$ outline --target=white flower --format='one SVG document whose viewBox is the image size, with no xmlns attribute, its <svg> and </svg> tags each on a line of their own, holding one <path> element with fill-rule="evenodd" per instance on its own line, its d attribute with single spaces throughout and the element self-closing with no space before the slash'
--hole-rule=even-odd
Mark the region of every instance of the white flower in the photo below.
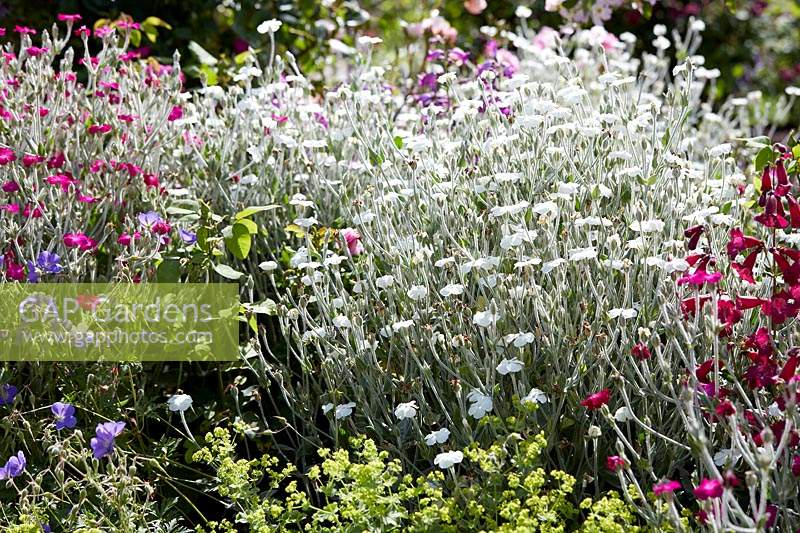
<svg viewBox="0 0 800 533">
<path fill-rule="evenodd" d="M 569 251 L 569 260 L 573 262 L 588 259 L 593 259 L 597 257 L 598 253 L 594 247 L 587 247 L 585 248 L 581 248 L 573 249 Z"/>
<path fill-rule="evenodd" d="M 721 450 L 714 454 L 713 460 L 716 466 L 723 467 L 730 459 L 733 464 L 736 464 L 742 456 L 741 452 L 738 450 L 734 451 L 730 449 L 726 448 Z"/>
<path fill-rule="evenodd" d="M 391 275 L 385 275 L 376 279 L 376 287 L 383 289 L 388 288 L 394 284 L 394 277 Z"/>
<path fill-rule="evenodd" d="M 347 45 L 343 42 L 337 39 L 329 39 L 329 45 L 332 51 L 344 55 L 353 55 L 357 52 L 355 49 Z"/>
<path fill-rule="evenodd" d="M 318 223 L 318 220 L 314 216 L 310 217 L 300 217 L 296 218 L 293 222 L 297 225 L 306 229 Z"/>
<path fill-rule="evenodd" d="M 179 394 L 171 396 L 168 400 L 168 406 L 170 411 L 175 412 L 183 412 L 190 408 L 193 401 L 191 396 L 186 394 Z"/>
<path fill-rule="evenodd" d="M 418 407 L 415 400 L 411 400 L 413 401 L 399 404 L 394 411 L 395 416 L 400 420 L 409 419 L 416 417 Z"/>
<path fill-rule="evenodd" d="M 614 419 L 619 422 L 623 423 L 634 419 L 633 415 L 627 407 L 623 406 L 616 410 L 614 415 Z"/>
<path fill-rule="evenodd" d="M 476 389 L 473 389 L 468 395 L 467 397 L 471 404 L 468 410 L 468 414 L 476 419 L 480 419 L 493 409 L 493 405 L 492 398 Z"/>
<path fill-rule="evenodd" d="M 278 264 L 274 261 L 266 261 L 259 264 L 259 268 L 264 271 L 267 272 L 273 271 L 277 269 L 278 268 Z"/>
<path fill-rule="evenodd" d="M 637 221 L 633 222 L 629 227 L 634 231 L 644 233 L 650 233 L 659 232 L 664 229 L 664 222 L 656 219 L 651 219 L 653 220 Z"/>
<path fill-rule="evenodd" d="M 541 390 L 537 388 L 532 388 L 528 394 L 521 400 L 524 403 L 534 403 L 543 404 L 549 401 L 545 393 Z"/>
<path fill-rule="evenodd" d="M 434 464 L 438 466 L 442 469 L 448 469 L 459 463 L 463 462 L 463 453 L 460 451 L 451 451 L 447 452 L 444 452 L 437 455 L 434 460 Z"/>
<path fill-rule="evenodd" d="M 515 373 L 519 372 L 523 369 L 524 365 L 522 361 L 517 358 L 507 359 L 504 358 L 498 365 L 495 369 L 502 375 L 506 375 L 510 373 Z"/>
<path fill-rule="evenodd" d="M 494 325 L 497 321 L 499 317 L 495 314 L 490 311 L 480 311 L 475 314 L 473 318 L 473 324 L 477 325 L 481 327 L 488 327 Z"/>
<path fill-rule="evenodd" d="M 408 297 L 415 301 L 418 301 L 426 297 L 428 293 L 427 287 L 419 285 L 415 285 L 410 288 L 407 292 Z"/>
<path fill-rule="evenodd" d="M 532 16 L 532 11 L 529 7 L 522 5 L 518 5 L 515 10 L 515 16 L 522 19 L 526 19 Z"/>
<path fill-rule="evenodd" d="M 323 413 L 324 414 L 326 414 L 332 410 L 334 406 L 332 403 L 327 403 L 321 406 Z"/>
<path fill-rule="evenodd" d="M 337 315 L 333 320 L 333 325 L 340 329 L 349 328 L 353 325 L 347 316 L 341 315 Z"/>
<path fill-rule="evenodd" d="M 542 264 L 542 273 L 546 274 L 554 269 L 559 266 L 566 263 L 566 260 L 562 258 L 558 258 L 551 261 Z"/>
<path fill-rule="evenodd" d="M 451 433 L 448 428 L 442 428 L 432 432 L 425 436 L 424 440 L 428 446 L 433 446 L 437 444 L 443 444 L 448 440 Z"/>
<path fill-rule="evenodd" d="M 446 297 L 463 294 L 464 290 L 464 286 L 461 284 L 448 284 L 439 291 L 441 296 Z"/>
<path fill-rule="evenodd" d="M 614 308 L 609 310 L 608 314 L 610 318 L 615 319 L 621 317 L 624 319 L 630 319 L 635 318 L 638 314 L 638 310 L 631 308 Z"/>
<path fill-rule="evenodd" d="M 274 34 L 281 28 L 282 22 L 275 19 L 271 19 L 263 22 L 256 27 L 258 34 L 268 34 L 266 33 Z"/>
<path fill-rule="evenodd" d="M 729 154 L 732 149 L 732 145 L 729 143 L 724 143 L 713 147 L 708 150 L 709 157 L 718 157 Z"/>
<path fill-rule="evenodd" d="M 532 343 L 535 338 L 533 332 L 523 332 L 525 333 L 519 332 L 521 333 L 515 334 L 513 341 L 513 345 L 518 348 L 522 348 L 528 344 Z"/>
<path fill-rule="evenodd" d="M 352 414 L 353 408 L 357 405 L 353 402 L 349 402 L 349 403 L 337 405 L 334 412 L 335 419 L 339 420 L 347 417 Z"/>
</svg>

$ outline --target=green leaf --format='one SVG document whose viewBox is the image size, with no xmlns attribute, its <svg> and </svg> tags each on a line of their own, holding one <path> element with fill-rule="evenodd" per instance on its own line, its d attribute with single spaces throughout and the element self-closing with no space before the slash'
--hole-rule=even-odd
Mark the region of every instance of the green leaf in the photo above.
<svg viewBox="0 0 800 533">
<path fill-rule="evenodd" d="M 180 279 L 180 264 L 178 260 L 170 258 L 168 259 L 164 259 L 158 266 L 156 272 L 156 280 L 160 283 L 177 283 Z"/>
<path fill-rule="evenodd" d="M 213 266 L 214 271 L 218 273 L 221 276 L 227 279 L 236 280 L 240 279 L 244 274 L 244 273 L 238 271 L 227 265 L 223 264 L 218 264 Z"/>
<path fill-rule="evenodd" d="M 281 207 L 277 205 L 265 205 L 263 206 L 250 206 L 239 212 L 235 215 L 234 219 L 238 221 L 242 219 L 247 218 L 257 213 L 277 209 Z"/>
<path fill-rule="evenodd" d="M 248 229 L 250 234 L 257 234 L 258 232 L 258 224 L 255 222 L 249 219 L 242 219 L 237 221 L 237 224 L 241 224 L 245 225 Z"/>
<path fill-rule="evenodd" d="M 792 153 L 795 159 L 800 159 L 800 144 L 796 145 L 792 148 Z"/>
<path fill-rule="evenodd" d="M 153 16 L 148 16 L 142 23 L 143 27 L 145 25 L 149 26 L 158 27 L 158 26 L 166 28 L 168 30 L 172 30 L 172 26 L 165 21 L 157 17 Z"/>
<path fill-rule="evenodd" d="M 259 314 L 264 314 L 273 316 L 277 314 L 277 306 L 276 302 L 270 299 L 267 299 L 262 302 L 248 306 L 248 309 L 254 313 Z"/>
<path fill-rule="evenodd" d="M 393 141 L 395 145 L 398 149 L 402 149 L 404 144 L 402 138 L 398 136 L 395 136 L 393 140 Z"/>
<path fill-rule="evenodd" d="M 225 243 L 228 250 L 238 259 L 242 260 L 246 258 L 250 250 L 252 241 L 251 235 L 247 225 L 238 222 L 233 225 L 231 237 L 225 239 Z"/>
<path fill-rule="evenodd" d="M 773 151 L 771 147 L 767 146 L 760 150 L 757 154 L 755 158 L 755 168 L 756 172 L 760 172 L 768 165 L 774 160 L 775 156 Z"/>
<path fill-rule="evenodd" d="M 134 47 L 139 47 L 141 43 L 141 31 L 137 30 L 132 30 L 130 33 L 130 39 L 131 45 L 132 43 Z"/>
</svg>

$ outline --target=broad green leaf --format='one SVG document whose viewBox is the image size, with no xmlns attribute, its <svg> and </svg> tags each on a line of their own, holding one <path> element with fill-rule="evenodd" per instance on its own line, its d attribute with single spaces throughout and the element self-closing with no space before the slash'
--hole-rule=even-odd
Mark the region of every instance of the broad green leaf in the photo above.
<svg viewBox="0 0 800 533">
<path fill-rule="evenodd" d="M 760 150 L 757 154 L 755 158 L 755 168 L 756 172 L 760 172 L 768 165 L 774 160 L 774 153 L 771 147 L 767 146 Z"/>
<path fill-rule="evenodd" d="M 157 266 L 156 277 L 158 283 L 177 283 L 180 278 L 180 264 L 177 259 L 169 258 L 170 259 L 165 259 Z"/>
<path fill-rule="evenodd" d="M 226 246 L 236 258 L 242 260 L 246 258 L 251 248 L 252 238 L 248 227 L 244 224 L 238 222 L 232 226 L 232 233 L 231 237 L 225 239 Z"/>
<path fill-rule="evenodd" d="M 245 225 L 248 229 L 250 234 L 257 234 L 258 232 L 258 224 L 252 220 L 248 219 L 242 219 L 237 221 L 237 224 L 241 224 Z"/>
</svg>

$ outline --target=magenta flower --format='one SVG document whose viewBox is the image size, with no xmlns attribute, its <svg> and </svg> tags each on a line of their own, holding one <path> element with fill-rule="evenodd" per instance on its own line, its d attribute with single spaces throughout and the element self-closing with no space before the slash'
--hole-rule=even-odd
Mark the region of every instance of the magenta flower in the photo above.
<svg viewBox="0 0 800 533">
<path fill-rule="evenodd" d="M 58 20 L 63 22 L 74 23 L 82 20 L 81 14 L 70 14 L 60 13 L 56 16 Z"/>
<path fill-rule="evenodd" d="M 2 190 L 7 193 L 13 193 L 19 191 L 20 189 L 19 185 L 15 182 L 11 180 L 4 182 L 2 186 Z"/>
<path fill-rule="evenodd" d="M 606 460 L 606 466 L 610 471 L 616 472 L 625 466 L 625 460 L 619 456 L 608 456 Z"/>
<path fill-rule="evenodd" d="M 0 165 L 5 165 L 11 163 L 17 159 L 15 154 L 13 150 L 9 148 L 0 148 Z"/>
<path fill-rule="evenodd" d="M 181 106 L 173 106 L 168 116 L 168 121 L 172 122 L 181 119 L 183 116 L 183 110 Z"/>
<path fill-rule="evenodd" d="M 717 284 L 722 277 L 721 272 L 708 273 L 706 269 L 708 264 L 710 261 L 710 257 L 706 257 L 699 262 L 693 273 L 687 273 L 678 280 L 677 284 L 680 285 L 688 284 L 700 287 L 706 283 L 711 284 Z"/>
<path fill-rule="evenodd" d="M 727 251 L 730 258 L 733 259 L 741 252 L 751 248 L 762 246 L 762 242 L 758 239 L 744 235 L 741 229 L 735 228 L 730 231 L 730 239 L 727 245 Z"/>
<path fill-rule="evenodd" d="M 678 481 L 669 480 L 653 485 L 653 491 L 656 496 L 663 494 L 671 493 L 681 488 L 681 485 Z"/>
<path fill-rule="evenodd" d="M 595 393 L 591 394 L 586 397 L 580 404 L 590 410 L 595 410 L 599 409 L 604 405 L 608 404 L 610 397 L 610 390 L 607 388 Z"/>
<path fill-rule="evenodd" d="M 364 252 L 364 248 L 360 241 L 361 237 L 359 232 L 352 228 L 345 228 L 341 230 L 341 234 L 344 238 L 349 252 L 353 257 Z"/>
<path fill-rule="evenodd" d="M 82 233 L 68 233 L 64 235 L 63 240 L 66 246 L 70 248 L 78 248 L 82 251 L 89 251 L 97 245 L 97 242 Z"/>
<path fill-rule="evenodd" d="M 800 477 L 800 455 L 795 455 L 792 461 L 791 470 L 794 476 L 796 476 Z"/>
<path fill-rule="evenodd" d="M 43 156 L 31 154 L 25 154 L 22 159 L 22 162 L 25 167 L 28 168 L 36 164 L 44 162 L 47 159 Z"/>
<path fill-rule="evenodd" d="M 757 249 L 750 253 L 742 263 L 732 263 L 731 266 L 741 279 L 751 284 L 755 284 L 755 282 L 752 270 L 755 265 L 760 249 Z"/>
<path fill-rule="evenodd" d="M 109 124 L 93 124 L 89 126 L 88 131 L 89 134 L 104 134 L 108 133 L 112 130 L 112 126 Z"/>
<path fill-rule="evenodd" d="M 719 498 L 723 493 L 723 487 L 721 481 L 714 479 L 703 479 L 693 492 L 696 498 L 700 500 L 705 500 L 715 498 Z"/>
<path fill-rule="evenodd" d="M 37 57 L 42 55 L 48 52 L 50 50 L 47 48 L 33 46 L 29 46 L 31 47 L 26 48 L 26 52 L 29 56 L 33 57 Z"/>
</svg>

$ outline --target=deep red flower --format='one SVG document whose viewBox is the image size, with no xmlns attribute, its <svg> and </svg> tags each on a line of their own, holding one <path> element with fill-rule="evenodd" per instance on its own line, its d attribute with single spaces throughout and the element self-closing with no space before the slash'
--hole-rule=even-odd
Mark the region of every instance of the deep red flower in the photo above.
<svg viewBox="0 0 800 533">
<path fill-rule="evenodd" d="M 761 249 L 757 249 L 750 253 L 742 263 L 732 263 L 732 267 L 741 279 L 751 284 L 755 284 L 752 271 Z"/>
<path fill-rule="evenodd" d="M 595 393 L 591 394 L 586 397 L 580 404 L 590 410 L 596 410 L 607 404 L 610 398 L 610 390 L 607 388 Z"/>
<path fill-rule="evenodd" d="M 9 180 L 5 182 L 4 182 L 2 186 L 2 190 L 7 193 L 13 193 L 19 191 L 20 189 L 19 185 L 14 181 L 13 180 Z"/>
<path fill-rule="evenodd" d="M 800 476 L 800 455 L 795 455 L 792 461 L 792 465 L 791 468 L 793 475 L 798 476 Z"/>
<path fill-rule="evenodd" d="M 689 240 L 686 247 L 690 250 L 694 250 L 697 246 L 700 239 L 705 229 L 703 225 L 696 225 L 689 228 L 684 231 L 684 236 Z"/>
<path fill-rule="evenodd" d="M 651 358 L 651 353 L 648 347 L 644 343 L 640 342 L 635 344 L 631 349 L 631 353 L 636 359 L 643 360 Z"/>
<path fill-rule="evenodd" d="M 732 402 L 725 400 L 716 405 L 715 412 L 718 416 L 723 417 L 731 416 L 735 414 L 736 410 Z"/>
<path fill-rule="evenodd" d="M 44 162 L 46 159 L 44 156 L 31 154 L 25 154 L 22 159 L 23 164 L 27 169 L 34 165 Z"/>
<path fill-rule="evenodd" d="M 780 291 L 773 294 L 772 298 L 761 304 L 761 313 L 769 317 L 775 325 L 783 324 L 787 319 L 795 316 L 799 309 L 790 294 L 785 291 Z"/>
<path fill-rule="evenodd" d="M 702 295 L 697 297 L 693 296 L 682 299 L 680 304 L 681 310 L 685 318 L 693 316 L 697 313 L 698 307 L 701 309 L 707 302 L 711 300 L 711 295 Z"/>
<path fill-rule="evenodd" d="M 755 332 L 747 337 L 745 343 L 745 347 L 757 350 L 759 354 L 768 356 L 772 354 L 772 342 L 768 328 L 762 327 Z"/>
<path fill-rule="evenodd" d="M 785 214 L 781 200 L 774 193 L 769 193 L 766 198 L 764 208 L 764 212 L 754 217 L 754 220 L 766 227 L 784 229 L 789 226 L 789 221 L 785 218 Z"/>
<path fill-rule="evenodd" d="M 727 245 L 727 251 L 729 258 L 733 259 L 741 252 L 753 247 L 761 247 L 763 243 L 759 239 L 744 235 L 741 229 L 737 228 L 733 228 L 730 232 L 730 239 Z"/>
<path fill-rule="evenodd" d="M 89 126 L 88 131 L 89 134 L 104 134 L 108 133 L 112 130 L 112 126 L 109 124 L 93 124 Z"/>
<path fill-rule="evenodd" d="M 695 375 L 698 380 L 702 383 L 710 383 L 711 381 L 709 375 L 714 368 L 715 364 L 715 359 L 710 359 L 698 365 L 695 371 Z M 725 366 L 724 362 L 720 360 L 717 365 L 718 369 L 722 370 Z"/>
<path fill-rule="evenodd" d="M 776 382 L 776 378 L 778 374 L 778 366 L 771 358 L 762 356 L 752 365 L 745 371 L 743 376 L 748 386 L 752 389 L 760 389 L 772 385 Z"/>
</svg>

